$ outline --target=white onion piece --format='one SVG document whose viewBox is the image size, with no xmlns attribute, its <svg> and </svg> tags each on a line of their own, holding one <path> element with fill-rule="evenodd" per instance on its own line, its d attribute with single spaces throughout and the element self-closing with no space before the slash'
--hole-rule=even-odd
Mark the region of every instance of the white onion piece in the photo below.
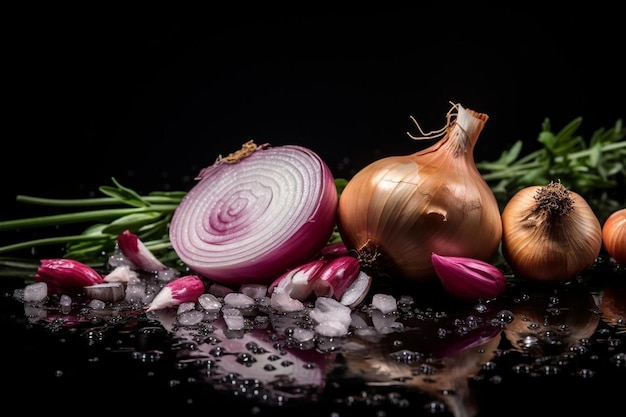
<svg viewBox="0 0 626 417">
<path fill-rule="evenodd" d="M 310 149 L 294 145 L 272 147 L 268 145 L 257 146 L 248 141 L 239 152 L 217 160 L 213 165 L 201 171 L 198 182 L 187 194 L 174 213 L 170 227 L 170 240 L 179 258 L 195 272 L 222 284 L 270 283 L 281 274 L 312 259 L 327 243 L 333 231 L 338 197 L 333 175 L 324 161 Z M 233 157 L 245 151 L 245 155 L 235 161 Z"/>
<path fill-rule="evenodd" d="M 360 271 L 355 279 L 345 291 L 340 299 L 341 304 L 345 305 L 351 308 L 354 308 L 364 300 L 370 289 L 372 280 L 371 276 L 363 271 Z"/>
<path fill-rule="evenodd" d="M 96 284 L 84 287 L 85 292 L 90 298 L 106 302 L 113 303 L 123 300 L 125 296 L 125 290 L 123 282 L 106 282 L 104 283 Z"/>
</svg>

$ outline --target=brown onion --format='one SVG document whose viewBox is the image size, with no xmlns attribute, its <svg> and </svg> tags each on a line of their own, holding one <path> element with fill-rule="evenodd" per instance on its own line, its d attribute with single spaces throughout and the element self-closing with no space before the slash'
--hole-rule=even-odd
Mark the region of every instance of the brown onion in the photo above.
<svg viewBox="0 0 626 417">
<path fill-rule="evenodd" d="M 503 231 L 502 248 L 503 255 L 517 277 L 537 281 L 569 281 L 594 263 L 601 249 L 602 242 L 601 227 L 598 219 L 585 199 L 578 194 L 567 189 L 559 182 L 552 182 L 546 186 L 529 186 L 517 192 L 507 203 L 502 214 Z"/>
<path fill-rule="evenodd" d="M 602 238 L 604 246 L 609 255 L 620 265 L 626 266 L 626 208 L 622 208 L 610 214 L 606 220 L 602 228 Z"/>
<path fill-rule="evenodd" d="M 426 149 L 409 155 L 385 157 L 370 164 L 357 173 L 347 184 L 341 194 L 338 207 L 338 228 L 346 246 L 356 251 L 363 268 L 375 275 L 393 275 L 421 282 L 437 280 L 430 257 L 433 252 L 445 256 L 467 257 L 485 261 L 490 260 L 497 252 L 501 239 L 501 224 L 499 208 L 493 193 L 476 168 L 473 154 L 474 146 L 489 116 L 464 108 L 458 104 L 451 109 L 443 138 Z M 452 111 L 456 111 L 456 120 L 451 120 Z"/>
</svg>

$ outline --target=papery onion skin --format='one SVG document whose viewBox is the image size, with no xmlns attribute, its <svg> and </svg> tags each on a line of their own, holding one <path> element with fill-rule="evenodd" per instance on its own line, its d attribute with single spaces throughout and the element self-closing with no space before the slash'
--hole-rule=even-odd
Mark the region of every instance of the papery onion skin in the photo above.
<svg viewBox="0 0 626 417">
<path fill-rule="evenodd" d="M 602 230 L 602 238 L 604 247 L 610 256 L 621 266 L 626 266 L 626 208 L 622 208 L 610 214 L 604 223 Z"/>
<path fill-rule="evenodd" d="M 431 282 L 437 279 L 431 260 L 431 253 L 435 252 L 442 255 L 465 257 L 486 261 L 494 257 L 499 248 L 502 230 L 499 207 L 495 196 L 476 168 L 473 152 L 478 137 L 488 119 L 488 115 L 455 105 L 459 115 L 441 140 L 424 150 L 408 155 L 385 157 L 370 164 L 357 173 L 346 185 L 339 199 L 337 225 L 343 241 L 350 250 L 355 250 L 363 267 L 375 276 L 392 275 L 418 282 Z"/>
<path fill-rule="evenodd" d="M 170 227 L 170 240 L 177 255 L 189 268 L 211 280 L 227 285 L 259 283 L 268 284 L 288 270 L 311 260 L 328 241 L 334 229 L 338 196 L 332 173 L 324 161 L 312 150 L 298 145 L 272 146 L 265 144 L 254 149 L 239 160 L 220 159 L 213 165 L 202 170 L 198 182 L 186 195 L 173 215 Z"/>
<path fill-rule="evenodd" d="M 593 265 L 601 250 L 602 238 L 600 222 L 587 202 L 581 195 L 566 189 L 559 183 L 553 183 L 546 186 L 529 186 L 517 192 L 506 204 L 502 213 L 503 232 L 502 247 L 502 254 L 517 278 L 542 282 L 568 282 L 586 269 Z M 548 195 L 549 204 L 541 204 L 541 197 L 545 192 L 558 194 L 554 196 Z M 556 213 L 554 208 L 565 205 L 571 208 Z"/>
</svg>

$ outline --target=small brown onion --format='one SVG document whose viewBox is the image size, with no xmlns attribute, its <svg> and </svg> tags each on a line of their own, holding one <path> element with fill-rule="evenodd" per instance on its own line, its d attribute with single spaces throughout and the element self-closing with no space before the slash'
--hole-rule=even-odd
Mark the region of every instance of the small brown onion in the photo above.
<svg viewBox="0 0 626 417">
<path fill-rule="evenodd" d="M 502 251 L 504 257 L 518 278 L 547 282 L 563 282 L 571 280 L 594 263 L 601 249 L 602 239 L 600 222 L 585 199 L 580 195 L 569 190 L 559 182 L 552 182 L 546 186 L 529 186 L 517 192 L 506 205 L 502 213 L 503 234 Z"/>
<path fill-rule="evenodd" d="M 626 208 L 622 208 L 610 214 L 603 225 L 602 232 L 602 237 L 604 246 L 609 255 L 620 265 L 626 266 Z"/>
<path fill-rule="evenodd" d="M 468 257 L 484 261 L 490 260 L 499 248 L 502 230 L 499 207 L 492 191 L 480 174 L 474 162 L 473 149 L 488 118 L 486 114 L 476 112 L 455 104 L 448 115 L 448 123 L 440 140 L 424 150 L 408 155 L 385 157 L 370 164 L 357 173 L 346 185 L 339 198 L 337 224 L 343 241 L 348 248 L 355 251 L 362 267 L 372 274 L 382 276 L 396 276 L 420 282 L 437 280 L 430 257 L 433 252 L 446 256 Z M 456 118 L 450 119 L 454 110 Z"/>
</svg>

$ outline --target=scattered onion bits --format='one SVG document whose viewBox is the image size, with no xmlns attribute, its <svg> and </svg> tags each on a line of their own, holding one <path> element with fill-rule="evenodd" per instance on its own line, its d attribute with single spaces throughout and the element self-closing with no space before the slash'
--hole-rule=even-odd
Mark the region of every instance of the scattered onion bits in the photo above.
<svg viewBox="0 0 626 417">
<path fill-rule="evenodd" d="M 569 190 L 559 182 L 552 182 L 545 186 L 529 186 L 517 192 L 506 205 L 502 213 L 503 234 L 502 247 L 503 256 L 510 266 L 516 277 L 529 280 L 547 282 L 565 282 L 571 280 L 594 263 L 602 248 L 602 235 L 600 222 L 584 198 L 578 194 Z"/>
</svg>

